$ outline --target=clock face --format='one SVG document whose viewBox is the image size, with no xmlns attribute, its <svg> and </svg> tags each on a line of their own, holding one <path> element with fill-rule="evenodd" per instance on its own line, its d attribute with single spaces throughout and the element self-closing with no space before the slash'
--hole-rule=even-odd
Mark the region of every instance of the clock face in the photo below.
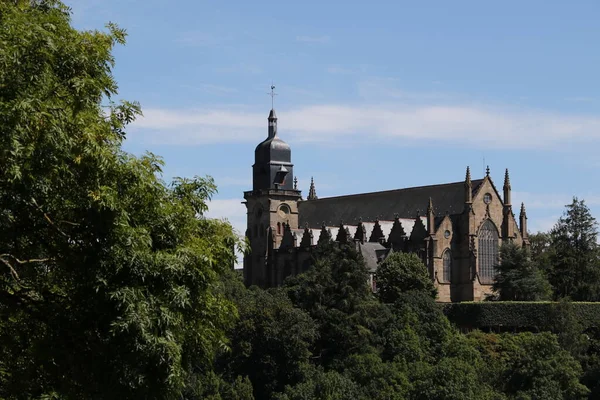
<svg viewBox="0 0 600 400">
<path fill-rule="evenodd" d="M 492 197 L 490 193 L 486 193 L 483 198 L 485 204 L 490 204 L 492 200 Z"/>
<path fill-rule="evenodd" d="M 444 237 L 447 239 L 451 236 L 451 232 L 448 230 L 447 229 L 444 233 Z"/>
</svg>

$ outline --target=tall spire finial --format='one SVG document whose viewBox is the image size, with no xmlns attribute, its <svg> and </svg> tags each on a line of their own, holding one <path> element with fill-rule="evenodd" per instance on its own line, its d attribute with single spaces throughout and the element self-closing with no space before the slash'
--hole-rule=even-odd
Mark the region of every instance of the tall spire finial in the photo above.
<svg viewBox="0 0 600 400">
<path fill-rule="evenodd" d="M 490 173 L 490 169 L 489 164 L 486 168 L 486 176 L 489 177 Z"/>
<path fill-rule="evenodd" d="M 309 192 L 307 199 L 308 200 L 314 200 L 318 199 L 317 194 L 316 196 L 316 191 L 313 177 L 311 177 L 311 182 Z"/>
<path fill-rule="evenodd" d="M 464 186 L 464 195 L 465 203 L 468 204 L 472 204 L 472 184 L 471 177 L 470 168 L 468 165 L 467 167 Z"/>
<path fill-rule="evenodd" d="M 268 94 L 271 96 L 272 100 L 272 108 L 270 109 L 274 109 L 274 97 L 278 94 L 274 92 L 275 88 L 274 84 L 272 82 L 270 89 L 271 87 L 271 92 Z"/>
<path fill-rule="evenodd" d="M 523 202 L 522 201 L 520 213 L 522 215 L 526 215 L 526 212 L 525 207 Z"/>
<path fill-rule="evenodd" d="M 504 205 L 507 206 L 511 206 L 511 188 L 509 174 L 508 167 L 505 171 L 504 183 L 503 187 L 504 197 Z"/>
<path fill-rule="evenodd" d="M 297 177 L 294 177 L 294 190 L 298 190 L 297 189 L 298 180 Z"/>
</svg>

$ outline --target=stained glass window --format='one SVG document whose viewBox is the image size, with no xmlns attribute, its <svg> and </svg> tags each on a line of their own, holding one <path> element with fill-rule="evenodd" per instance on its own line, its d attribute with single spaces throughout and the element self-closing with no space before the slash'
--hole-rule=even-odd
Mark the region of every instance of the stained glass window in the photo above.
<svg viewBox="0 0 600 400">
<path fill-rule="evenodd" d="M 480 229 L 478 237 L 478 249 L 479 271 L 479 276 L 481 280 L 488 283 L 492 282 L 495 275 L 495 267 L 498 263 L 498 232 L 495 226 L 490 220 L 486 220 Z"/>
</svg>

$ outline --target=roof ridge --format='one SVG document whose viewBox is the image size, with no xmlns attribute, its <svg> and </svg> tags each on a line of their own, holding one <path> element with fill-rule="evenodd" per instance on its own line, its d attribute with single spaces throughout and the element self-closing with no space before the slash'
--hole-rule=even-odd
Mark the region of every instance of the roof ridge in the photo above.
<svg viewBox="0 0 600 400">
<path fill-rule="evenodd" d="M 345 198 L 352 197 L 364 196 L 377 194 L 397 192 L 428 188 L 436 188 L 446 186 L 456 185 L 458 184 L 463 185 L 465 181 L 460 181 L 458 182 L 454 182 L 439 184 L 427 185 L 411 187 L 396 189 L 391 189 L 379 191 L 361 193 L 342 195 L 327 197 L 321 197 L 317 199 L 310 201 L 313 202 L 319 202 L 325 200 Z M 481 183 L 484 179 L 476 179 L 471 182 L 478 184 Z"/>
</svg>

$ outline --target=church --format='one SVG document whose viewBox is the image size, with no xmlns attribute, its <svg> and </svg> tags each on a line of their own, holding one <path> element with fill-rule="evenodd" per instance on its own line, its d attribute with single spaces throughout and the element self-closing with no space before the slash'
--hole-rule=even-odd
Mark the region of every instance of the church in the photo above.
<svg viewBox="0 0 600 400">
<path fill-rule="evenodd" d="M 324 198 L 319 198 L 312 178 L 307 198 L 303 198 L 293 171 L 290 146 L 278 136 L 276 110 L 271 109 L 268 119 L 268 137 L 255 148 L 252 191 L 243 192 L 248 215 L 246 235 L 250 245 L 250 251 L 244 258 L 243 272 L 246 285 L 269 287 L 281 285 L 286 277 L 304 272 L 311 266 L 311 252 L 320 240 L 353 243 L 363 256 L 370 273 L 370 285 L 376 290 L 376 267 L 392 252 L 413 252 L 421 258 L 438 290 L 438 302 L 481 301 L 492 291 L 492 284 L 498 259 L 499 247 L 504 241 L 511 241 L 523 246 L 528 246 L 527 219 L 524 204 L 521 205 L 518 224 L 512 208 L 509 173 L 506 169 L 501 195 L 491 177 L 489 167 L 483 179 L 472 179 L 469 167 L 461 181 L 424 186 Z"/>
</svg>

